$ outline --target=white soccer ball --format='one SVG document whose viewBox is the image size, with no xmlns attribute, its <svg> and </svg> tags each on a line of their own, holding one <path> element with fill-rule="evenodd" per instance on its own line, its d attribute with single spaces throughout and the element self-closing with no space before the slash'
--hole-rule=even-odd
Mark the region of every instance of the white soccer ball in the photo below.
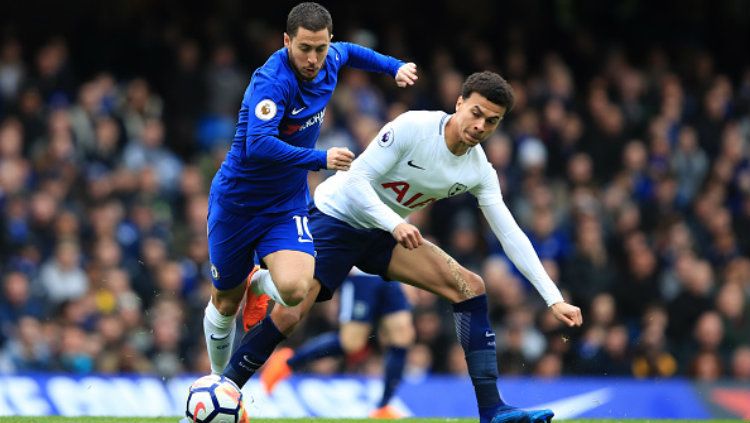
<svg viewBox="0 0 750 423">
<path fill-rule="evenodd" d="M 212 374 L 197 379 L 190 387 L 185 412 L 188 421 L 198 423 L 248 423 L 249 419 L 243 405 L 243 397 L 242 393 L 236 384 L 226 377 Z"/>
</svg>

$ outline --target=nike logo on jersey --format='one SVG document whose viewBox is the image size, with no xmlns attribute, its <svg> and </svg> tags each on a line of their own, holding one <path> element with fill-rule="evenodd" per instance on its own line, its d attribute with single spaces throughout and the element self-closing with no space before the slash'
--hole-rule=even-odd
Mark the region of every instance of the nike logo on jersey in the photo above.
<svg viewBox="0 0 750 423">
<path fill-rule="evenodd" d="M 416 164 L 411 160 L 410 160 L 406 163 L 411 167 L 413 167 L 421 170 L 425 170 L 425 168 L 420 166 Z"/>
<path fill-rule="evenodd" d="M 301 112 L 306 109 L 306 107 L 302 107 L 300 108 L 296 108 L 292 109 L 290 113 L 294 116 L 295 115 L 299 114 Z"/>
</svg>

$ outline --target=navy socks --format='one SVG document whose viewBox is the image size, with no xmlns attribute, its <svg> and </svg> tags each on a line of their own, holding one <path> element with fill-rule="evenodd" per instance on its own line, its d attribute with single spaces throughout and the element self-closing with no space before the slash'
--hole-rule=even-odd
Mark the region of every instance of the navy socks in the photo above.
<svg viewBox="0 0 750 423">
<path fill-rule="evenodd" d="M 385 355 L 385 360 L 384 389 L 383 396 L 378 407 L 384 407 L 389 403 L 402 379 L 406 361 L 407 348 L 397 347 L 390 347 Z"/>
<path fill-rule="evenodd" d="M 453 305 L 457 336 L 464 350 L 470 377 L 473 384 L 482 421 L 489 421 L 498 409 L 505 404 L 501 398 L 497 385 L 498 372 L 495 339 L 495 335 L 490 326 L 488 315 L 487 296 L 484 294 Z"/>
<path fill-rule="evenodd" d="M 286 338 L 277 328 L 269 316 L 268 316 L 243 336 L 241 343 L 233 354 L 223 374 L 234 382 L 240 387 L 244 386 L 248 379 L 256 372 L 259 367 L 263 365 L 279 343 Z"/>
</svg>

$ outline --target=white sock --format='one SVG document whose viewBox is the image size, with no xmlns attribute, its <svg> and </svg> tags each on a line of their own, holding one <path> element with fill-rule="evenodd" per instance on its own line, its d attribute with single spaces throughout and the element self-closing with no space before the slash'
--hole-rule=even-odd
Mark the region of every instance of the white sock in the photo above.
<svg viewBox="0 0 750 423">
<path fill-rule="evenodd" d="M 204 331 L 211 367 L 212 373 L 217 374 L 221 374 L 228 363 L 233 351 L 233 343 L 236 330 L 235 315 L 228 316 L 222 315 L 210 299 L 205 311 L 203 322 Z"/>
<path fill-rule="evenodd" d="M 288 306 L 284 301 L 281 296 L 271 277 L 270 272 L 266 269 L 258 269 L 253 275 L 251 279 L 251 287 L 256 294 L 266 293 L 266 294 L 277 303 L 283 306 L 288 307 Z"/>
</svg>

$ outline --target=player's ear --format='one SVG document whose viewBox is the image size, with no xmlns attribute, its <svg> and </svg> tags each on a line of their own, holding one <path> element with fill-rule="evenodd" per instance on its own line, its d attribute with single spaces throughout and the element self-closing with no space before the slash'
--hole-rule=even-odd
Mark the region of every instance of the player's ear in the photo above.
<svg viewBox="0 0 750 423">
<path fill-rule="evenodd" d="M 463 103 L 463 97 L 461 96 L 459 96 L 456 103 L 456 111 L 459 111 L 460 108 Z"/>
<path fill-rule="evenodd" d="M 283 38 L 284 46 L 287 48 L 289 48 L 291 43 L 291 37 L 285 32 L 284 31 Z"/>
</svg>

